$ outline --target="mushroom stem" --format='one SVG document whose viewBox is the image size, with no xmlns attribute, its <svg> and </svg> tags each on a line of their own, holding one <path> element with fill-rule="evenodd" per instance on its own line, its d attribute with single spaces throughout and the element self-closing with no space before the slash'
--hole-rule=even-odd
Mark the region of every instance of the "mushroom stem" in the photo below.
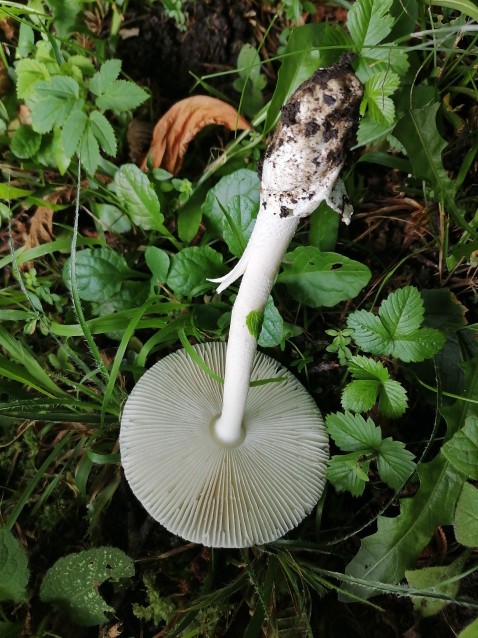
<svg viewBox="0 0 478 638">
<path fill-rule="evenodd" d="M 222 412 L 214 425 L 214 433 L 219 442 L 231 447 L 241 443 L 245 435 L 243 419 L 253 363 L 257 348 L 257 337 L 247 325 L 247 318 L 252 311 L 263 313 L 283 257 L 297 228 L 299 217 L 282 218 L 272 214 L 269 207 L 259 213 L 245 256 L 246 263 L 242 281 L 232 312 L 226 361 Z"/>
</svg>

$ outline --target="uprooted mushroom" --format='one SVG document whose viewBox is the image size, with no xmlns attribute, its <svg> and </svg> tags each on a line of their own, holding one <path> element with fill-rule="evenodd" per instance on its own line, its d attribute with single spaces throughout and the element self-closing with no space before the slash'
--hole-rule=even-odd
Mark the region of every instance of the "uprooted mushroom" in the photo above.
<svg viewBox="0 0 478 638">
<path fill-rule="evenodd" d="M 228 344 L 206 343 L 195 347 L 207 366 L 198 366 L 183 349 L 166 357 L 143 375 L 126 403 L 122 419 L 120 441 L 123 466 L 128 483 L 149 513 L 170 531 L 186 539 L 213 547 L 242 547 L 273 541 L 294 527 L 314 508 L 324 488 L 329 444 L 319 409 L 300 383 L 274 360 L 257 351 L 257 334 L 248 318 L 263 312 L 282 259 L 302 217 L 310 215 L 324 200 L 348 222 L 352 211 L 339 175 L 356 126 L 363 89 L 346 59 L 329 68 L 318 70 L 298 88 L 283 108 L 280 122 L 266 153 L 262 167 L 260 209 L 249 243 L 235 268 L 219 281 L 218 293 L 242 276 L 242 280 L 232 313 Z M 263 384 L 253 383 L 265 379 L 270 382 Z M 223 385 L 217 378 L 224 376 Z"/>
</svg>

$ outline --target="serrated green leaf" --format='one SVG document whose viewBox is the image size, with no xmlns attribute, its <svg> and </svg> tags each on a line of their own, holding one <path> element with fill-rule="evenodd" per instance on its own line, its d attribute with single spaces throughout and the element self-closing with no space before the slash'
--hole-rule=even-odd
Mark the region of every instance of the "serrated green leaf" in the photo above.
<svg viewBox="0 0 478 638">
<path fill-rule="evenodd" d="M 457 505 L 455 513 L 454 528 L 456 540 L 463 545 L 470 547 L 478 547 L 478 489 L 469 483 L 464 483 Z"/>
<path fill-rule="evenodd" d="M 0 601 L 10 600 L 16 603 L 24 602 L 27 597 L 27 588 L 29 577 L 28 561 L 25 552 L 19 542 L 7 528 L 0 528 Z"/>
<path fill-rule="evenodd" d="M 96 100 L 97 107 L 102 111 L 109 110 L 120 112 L 126 111 L 134 109 L 148 99 L 149 95 L 145 90 L 132 82 L 124 80 L 115 80 L 108 88 L 107 92 L 100 95 Z"/>
<path fill-rule="evenodd" d="M 80 108 L 82 103 L 79 97 L 79 85 L 72 77 L 56 76 L 49 81 L 41 81 L 36 83 L 35 88 L 35 92 L 38 96 L 38 100 L 33 104 L 31 115 L 33 129 L 39 133 L 46 133 L 52 130 L 54 126 L 61 126 L 65 121 L 73 108 Z"/>
<path fill-rule="evenodd" d="M 381 386 L 380 380 L 372 379 L 367 380 L 356 380 L 349 383 L 344 389 L 341 398 L 341 407 L 345 410 L 357 413 L 365 412 L 371 409 L 375 403 Z"/>
<path fill-rule="evenodd" d="M 372 120 L 378 122 L 382 122 L 387 125 L 392 123 L 395 118 L 395 107 L 393 102 L 390 97 L 400 85 L 400 76 L 392 71 L 384 71 L 373 74 L 365 83 L 364 100 L 363 103 L 368 105 L 368 112 Z"/>
<path fill-rule="evenodd" d="M 349 372 L 357 379 L 365 380 L 370 379 L 378 380 L 382 383 L 389 379 L 389 375 L 388 371 L 380 361 L 376 361 L 368 357 L 361 355 L 355 355 L 349 360 L 348 365 Z"/>
<path fill-rule="evenodd" d="M 423 301 L 419 292 L 415 287 L 407 286 L 391 293 L 381 304 L 379 310 L 379 316 L 390 336 L 403 335 L 417 330 L 423 321 L 424 315 L 424 306 Z"/>
<path fill-rule="evenodd" d="M 383 439 L 378 450 L 377 467 L 381 480 L 397 491 L 411 475 L 417 465 L 413 461 L 414 455 L 406 449 L 403 443 L 389 438 Z"/>
<path fill-rule="evenodd" d="M 223 231 L 222 235 L 231 253 L 236 256 L 241 256 L 252 233 L 257 215 L 258 211 L 258 203 L 251 200 L 248 196 L 242 195 L 237 195 L 232 198 L 223 215 Z"/>
<path fill-rule="evenodd" d="M 103 63 L 98 71 L 93 76 L 90 81 L 89 86 L 90 91 L 97 96 L 99 96 L 106 92 L 117 79 L 121 71 L 122 61 L 118 59 L 110 59 Z"/>
<path fill-rule="evenodd" d="M 366 420 L 360 415 L 349 412 L 330 414 L 326 417 L 326 426 L 329 434 L 340 449 L 346 451 L 362 451 L 365 449 L 370 449 L 375 450 L 379 448 L 381 443 L 381 431 L 369 418 Z"/>
<path fill-rule="evenodd" d="M 81 139 L 80 148 L 80 154 L 81 162 L 88 174 L 93 175 L 95 172 L 101 159 L 99 145 L 92 131 L 90 124 L 88 122 Z"/>
<path fill-rule="evenodd" d="M 173 256 L 167 280 L 167 284 L 177 296 L 197 296 L 214 287 L 214 283 L 208 281 L 208 278 L 215 278 L 220 277 L 223 273 L 223 259 L 222 255 L 210 247 L 205 246 L 201 247 L 190 247 L 182 250 Z"/>
<path fill-rule="evenodd" d="M 217 184 L 209 190 L 202 208 L 203 214 L 206 218 L 210 232 L 216 236 L 222 236 L 224 215 L 222 211 L 221 206 L 228 210 L 232 203 L 233 199 L 237 196 L 247 197 L 255 206 L 259 206 L 259 179 L 255 171 L 247 169 L 240 169 L 232 173 L 221 178 Z"/>
<path fill-rule="evenodd" d="M 373 121 L 367 113 L 361 120 L 357 132 L 357 144 L 360 146 L 367 146 L 371 144 L 377 143 L 385 139 L 390 134 L 394 127 L 383 122 L 379 122 Z"/>
<path fill-rule="evenodd" d="M 98 111 L 92 111 L 89 116 L 91 130 L 94 136 L 105 153 L 111 156 L 115 156 L 117 151 L 117 146 L 115 133 L 113 128 L 105 116 Z"/>
<path fill-rule="evenodd" d="M 426 180 L 432 186 L 436 193 L 444 195 L 448 193 L 452 196 L 454 189 L 453 183 L 448 176 L 444 168 L 442 160 L 442 153 L 448 144 L 438 132 L 436 121 L 437 110 L 441 107 L 438 102 L 422 108 L 409 110 L 400 120 L 393 130 L 393 135 L 402 143 L 406 150 L 413 168 L 414 177 Z"/>
<path fill-rule="evenodd" d="M 65 121 L 61 135 L 61 141 L 64 153 L 69 158 L 71 158 L 78 148 L 88 122 L 88 117 L 85 112 L 79 109 L 74 109 Z"/>
<path fill-rule="evenodd" d="M 161 230 L 164 218 L 160 211 L 160 203 L 155 191 L 147 175 L 134 164 L 123 164 L 116 173 L 114 178 L 116 193 L 119 199 L 133 223 L 144 230 Z"/>
<path fill-rule="evenodd" d="M 455 469 L 471 479 L 478 480 L 478 417 L 471 416 L 466 419 L 465 424 L 450 440 L 446 442 L 442 448 L 442 452 Z"/>
<path fill-rule="evenodd" d="M 33 130 L 31 126 L 27 125 L 24 125 L 15 131 L 13 138 L 12 138 L 10 147 L 15 156 L 21 159 L 30 159 L 36 154 L 40 147 L 42 139 L 41 135 Z"/>
<path fill-rule="evenodd" d="M 85 626 L 93 626 L 107 621 L 106 612 L 114 612 L 113 608 L 108 605 L 99 594 L 98 587 L 105 581 L 117 581 L 124 578 L 131 578 L 134 574 L 134 561 L 119 549 L 111 547 L 99 547 L 60 558 L 47 572 L 40 588 L 40 597 L 43 602 L 53 603 L 68 614 L 75 623 Z"/>
<path fill-rule="evenodd" d="M 391 518 L 381 516 L 377 519 L 378 531 L 362 540 L 360 550 L 346 568 L 346 574 L 360 579 L 386 583 L 396 583 L 404 576 L 405 570 L 413 568 L 422 549 L 428 542 L 436 527 L 453 523 L 455 504 L 463 484 L 463 478 L 447 461 L 443 455 L 438 454 L 433 461 L 419 465 L 417 470 L 420 480 L 420 486 L 415 497 L 400 499 L 401 512 L 397 517 Z M 341 588 L 363 598 L 367 598 L 377 593 L 371 588 L 343 583 Z M 343 593 L 339 598 L 349 600 Z"/>
<path fill-rule="evenodd" d="M 76 252 L 76 280 L 78 293 L 81 299 L 87 301 L 94 301 L 99 303 L 107 301 L 114 297 L 120 290 L 123 282 L 136 274 L 130 269 L 124 257 L 110 248 L 90 248 Z M 63 270 L 63 278 L 67 286 L 70 287 L 70 257 L 65 262 Z"/>
<path fill-rule="evenodd" d="M 315 308 L 320 306 L 331 307 L 347 299 L 355 297 L 368 282 L 371 276 L 370 270 L 364 265 L 341 255 L 334 253 L 324 253 L 312 246 L 300 246 L 292 252 L 286 254 L 283 267 L 283 272 L 279 274 L 277 281 L 286 284 L 289 292 L 294 299 Z"/>
<path fill-rule="evenodd" d="M 386 38 L 391 31 L 393 24 L 393 17 L 388 13 L 393 0 L 357 0 L 352 6 L 348 13 L 347 20 L 347 27 L 351 35 L 358 53 L 360 53 L 364 48 L 376 45 Z"/>
<path fill-rule="evenodd" d="M 327 475 L 328 479 L 334 486 L 338 492 L 348 491 L 355 497 L 361 496 L 368 481 L 368 472 L 370 464 L 370 460 L 363 460 L 361 452 L 354 452 L 344 455 L 332 456 L 328 464 Z"/>
<path fill-rule="evenodd" d="M 264 312 L 257 310 L 251 310 L 246 317 L 246 325 L 250 334 L 251 334 L 253 338 L 257 340 L 261 331 L 264 317 Z"/>
<path fill-rule="evenodd" d="M 404 387 L 398 382 L 394 380 L 386 380 L 381 387 L 379 394 L 379 411 L 386 417 L 394 419 L 403 415 L 406 410 L 408 403 L 407 393 Z"/>
<path fill-rule="evenodd" d="M 281 315 L 275 306 L 272 297 L 270 297 L 265 307 L 262 327 L 257 344 L 262 347 L 274 347 L 280 344 L 284 337 L 284 322 Z"/>
<path fill-rule="evenodd" d="M 45 64 L 37 60 L 31 59 L 21 59 L 16 66 L 17 80 L 16 88 L 17 96 L 21 99 L 28 100 L 35 92 L 35 87 L 38 82 L 47 80 L 51 77 Z"/>
</svg>

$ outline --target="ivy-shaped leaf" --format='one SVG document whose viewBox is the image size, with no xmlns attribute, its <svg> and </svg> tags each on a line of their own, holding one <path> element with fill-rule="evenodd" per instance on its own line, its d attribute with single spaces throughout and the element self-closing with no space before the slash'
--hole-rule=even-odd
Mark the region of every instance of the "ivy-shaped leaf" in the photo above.
<svg viewBox="0 0 478 638">
<path fill-rule="evenodd" d="M 440 350 L 445 341 L 443 334 L 434 328 L 419 328 L 423 320 L 424 310 L 423 301 L 416 287 L 407 286 L 392 293 L 382 302 L 377 315 L 365 310 L 355 311 L 348 316 L 348 327 L 354 330 L 353 339 L 361 349 L 372 354 L 386 356 L 390 355 L 405 362 L 418 362 L 430 357 Z"/>
<path fill-rule="evenodd" d="M 99 547 L 60 558 L 47 572 L 40 588 L 40 597 L 43 602 L 53 603 L 70 616 L 72 620 L 78 624 L 86 626 L 96 625 L 108 621 L 107 612 L 114 612 L 114 608 L 108 605 L 99 594 L 98 586 L 107 580 L 116 581 L 134 576 L 134 561 L 119 549 L 111 547 Z"/>
</svg>

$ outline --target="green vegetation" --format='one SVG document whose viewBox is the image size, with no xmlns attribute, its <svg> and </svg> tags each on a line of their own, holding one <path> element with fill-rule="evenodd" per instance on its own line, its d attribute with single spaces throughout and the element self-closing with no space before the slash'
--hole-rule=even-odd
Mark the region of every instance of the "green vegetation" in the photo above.
<svg viewBox="0 0 478 638">
<path fill-rule="evenodd" d="M 152 11 L 184 36 L 194 15 L 194 2 L 143 0 L 30 0 L 24 3 L 1 0 L 0 5 L 0 475 L 0 636 L 65 636 L 65 622 L 79 627 L 75 636 L 314 636 L 365 636 L 372 615 L 388 610 L 391 598 L 409 622 L 400 635 L 417 622 L 411 610 L 435 622 L 433 635 L 446 636 L 444 625 L 463 638 L 476 636 L 476 548 L 478 544 L 478 324 L 472 322 L 478 298 L 477 129 L 477 8 L 470 0 L 358 0 L 327 5 L 327 21 L 316 21 L 321 2 L 250 3 L 257 29 L 237 47 L 235 65 L 196 79 L 196 87 L 229 101 L 248 117 L 255 128 L 225 137 L 212 161 L 199 151 L 211 139 L 204 130 L 178 177 L 148 160 L 146 172 L 128 156 L 128 128 L 136 112 L 150 119 L 156 96 L 145 78 L 127 77 L 121 54 L 128 42 L 128 17 Z M 335 63 L 345 52 L 354 54 L 353 66 L 365 89 L 356 141 L 342 174 L 356 214 L 347 228 L 324 203 L 302 224 L 287 253 L 265 312 L 247 318 L 260 346 L 296 373 L 323 411 L 331 441 L 328 489 L 315 510 L 293 533 L 268 546 L 235 551 L 212 550 L 188 544 L 149 520 L 122 480 L 118 433 L 122 405 L 140 375 L 161 357 L 190 343 L 226 339 L 237 284 L 219 296 L 209 279 L 223 276 L 243 253 L 259 211 L 258 165 L 287 97 L 317 68 Z M 358 630 L 350 609 L 361 609 L 363 630 Z"/>
</svg>

